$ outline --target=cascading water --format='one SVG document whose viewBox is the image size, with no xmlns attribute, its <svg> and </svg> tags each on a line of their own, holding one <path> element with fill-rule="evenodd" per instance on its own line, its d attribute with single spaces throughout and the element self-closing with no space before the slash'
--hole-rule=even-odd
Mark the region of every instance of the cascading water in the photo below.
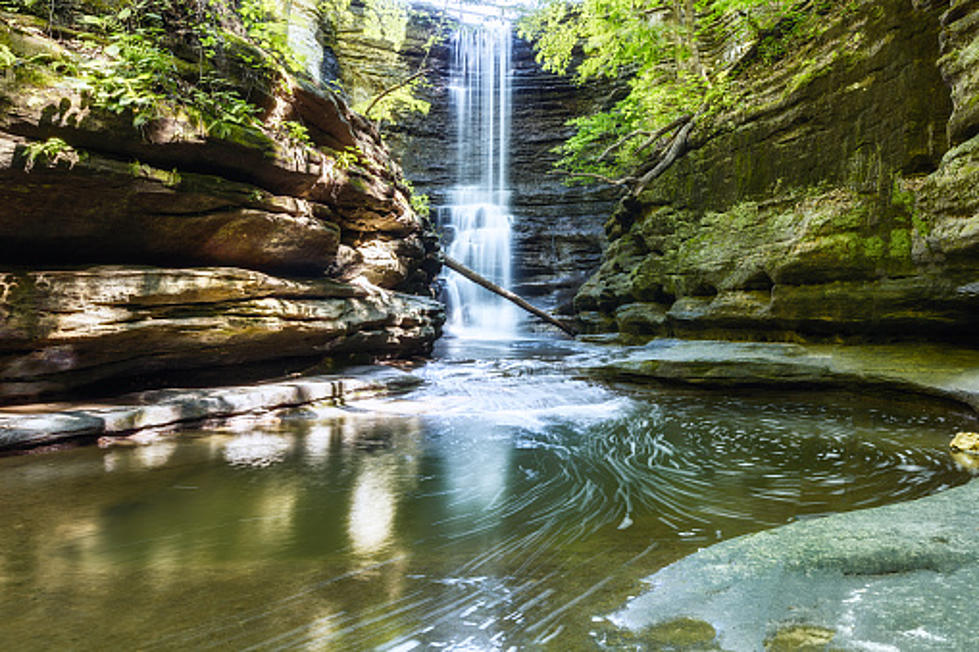
<svg viewBox="0 0 979 652">
<path fill-rule="evenodd" d="M 504 288 L 511 284 L 511 216 L 509 212 L 508 163 L 511 92 L 510 83 L 511 27 L 506 21 L 494 21 L 476 25 L 463 25 L 452 38 L 453 57 L 450 82 L 452 110 L 456 125 L 456 184 L 449 191 L 449 205 L 440 208 L 440 222 L 451 241 L 447 248 L 448 255 Z M 450 271 L 445 281 L 449 313 L 447 328 L 452 334 L 485 337 L 507 337 L 515 334 L 517 319 L 514 307 L 508 302 Z"/>
</svg>

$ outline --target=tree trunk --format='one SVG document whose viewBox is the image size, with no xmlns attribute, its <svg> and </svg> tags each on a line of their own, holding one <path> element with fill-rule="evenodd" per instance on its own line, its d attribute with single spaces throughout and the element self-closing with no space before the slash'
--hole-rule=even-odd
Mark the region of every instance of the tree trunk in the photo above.
<svg viewBox="0 0 979 652">
<path fill-rule="evenodd" d="M 577 335 L 576 331 L 569 325 L 559 320 L 545 312 L 535 307 L 517 295 L 499 286 L 447 256 L 443 256 L 442 260 L 445 265 L 468 279 L 514 303 L 518 306 L 560 329 L 573 337 Z"/>
<path fill-rule="evenodd" d="M 694 125 L 695 120 L 697 116 L 694 116 L 683 126 L 674 138 L 663 157 L 657 165 L 642 176 L 636 183 L 629 195 L 635 199 L 647 186 L 667 169 L 684 153 L 688 136 Z"/>
</svg>

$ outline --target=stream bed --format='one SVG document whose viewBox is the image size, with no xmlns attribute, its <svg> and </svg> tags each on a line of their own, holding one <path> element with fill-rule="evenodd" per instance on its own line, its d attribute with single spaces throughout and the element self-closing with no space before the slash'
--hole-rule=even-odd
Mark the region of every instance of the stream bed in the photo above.
<svg viewBox="0 0 979 652">
<path fill-rule="evenodd" d="M 531 648 L 600 649 L 609 638 L 605 616 L 643 588 L 642 578 L 685 555 L 721 540 L 797 520 L 922 497 L 969 480 L 946 453 L 956 420 L 938 408 L 839 393 L 746 394 L 602 385 L 575 373 L 602 352 L 596 345 L 541 339 L 487 341 L 444 339 L 431 362 L 413 370 L 425 383 L 401 396 L 238 419 L 131 448 L 81 448 L 44 455 L 0 458 L 0 649 L 294 649 L 499 650 Z"/>
</svg>

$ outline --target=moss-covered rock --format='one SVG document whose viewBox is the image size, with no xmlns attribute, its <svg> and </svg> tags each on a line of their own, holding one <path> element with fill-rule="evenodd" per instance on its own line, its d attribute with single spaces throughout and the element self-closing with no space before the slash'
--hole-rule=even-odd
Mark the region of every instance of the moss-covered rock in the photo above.
<svg viewBox="0 0 979 652">
<path fill-rule="evenodd" d="M 938 68 L 952 84 L 956 111 L 969 90 L 971 69 L 952 74 L 953 63 L 968 60 L 966 32 L 979 21 L 979 9 L 964 1 L 944 15 L 938 5 L 891 0 L 883 3 L 850 3 L 845 11 L 831 16 L 822 34 L 776 66 L 749 66 L 739 109 L 718 116 L 694 134 L 690 151 L 633 203 L 622 205 L 606 227 L 612 241 L 600 270 L 582 288 L 575 301 L 579 309 L 604 313 L 611 319 L 588 319 L 588 327 L 638 332 L 634 318 L 643 302 L 654 302 L 667 312 L 656 333 L 762 339 L 938 337 L 972 341 L 979 307 L 974 293 L 964 290 L 979 273 L 979 139 L 969 139 L 949 151 L 946 123 L 954 140 L 965 134 L 954 119 L 949 94 Z"/>
<path fill-rule="evenodd" d="M 979 133 L 979 17 L 979 3 L 975 0 L 952 0 L 948 9 L 942 18 L 941 50 L 942 56 L 938 63 L 943 76 L 951 89 L 951 94 L 954 110 L 948 124 L 948 136 L 953 144 L 958 144 Z"/>
</svg>

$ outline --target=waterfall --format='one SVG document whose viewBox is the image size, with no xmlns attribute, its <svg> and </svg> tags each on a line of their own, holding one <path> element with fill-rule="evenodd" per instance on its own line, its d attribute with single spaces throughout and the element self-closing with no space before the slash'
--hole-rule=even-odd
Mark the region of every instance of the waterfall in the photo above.
<svg viewBox="0 0 979 652">
<path fill-rule="evenodd" d="M 506 289 L 511 285 L 511 215 L 509 211 L 508 164 L 511 94 L 510 76 L 511 28 L 506 21 L 493 21 L 477 25 L 463 25 L 452 37 L 451 108 L 456 130 L 456 183 L 448 192 L 449 204 L 440 208 L 439 216 L 448 240 L 447 255 Z M 449 315 L 447 327 L 454 334 L 487 337 L 508 337 L 516 332 L 517 315 L 512 304 L 450 271 L 445 279 Z"/>
</svg>

